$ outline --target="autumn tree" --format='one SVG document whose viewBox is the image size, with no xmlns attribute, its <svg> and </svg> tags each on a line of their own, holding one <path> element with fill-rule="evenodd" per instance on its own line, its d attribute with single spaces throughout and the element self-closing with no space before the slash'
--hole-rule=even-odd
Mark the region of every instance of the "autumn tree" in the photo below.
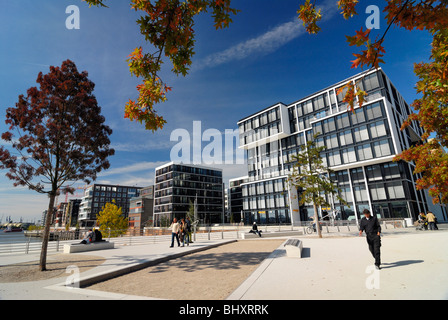
<svg viewBox="0 0 448 320">
<path fill-rule="evenodd" d="M 408 31 L 419 30 L 426 30 L 432 37 L 430 62 L 414 64 L 414 71 L 419 79 L 416 86 L 417 94 L 421 97 L 413 102 L 412 106 L 416 113 L 412 114 L 403 124 L 401 129 L 405 130 L 411 125 L 412 121 L 417 121 L 424 130 L 421 143 L 412 147 L 396 157 L 395 161 L 404 160 L 415 164 L 414 173 L 422 173 L 422 178 L 417 180 L 417 189 L 428 189 L 434 203 L 442 202 L 448 204 L 448 156 L 446 152 L 448 145 L 448 1 L 424 0 L 420 1 L 406 0 L 390 0 L 385 2 L 384 11 L 386 15 L 387 27 L 385 31 L 373 38 L 371 30 L 357 30 L 354 36 L 347 36 L 347 41 L 350 46 L 365 47 L 361 52 L 352 54 L 357 58 L 352 61 L 352 68 L 363 67 L 373 69 L 385 63 L 383 59 L 386 51 L 383 45 L 385 39 L 392 26 L 403 28 Z M 320 31 L 318 23 L 322 18 L 320 11 L 316 9 L 316 3 L 307 0 L 300 7 L 298 14 L 308 32 L 312 34 Z M 340 89 L 345 91 L 344 102 L 348 103 L 353 110 L 356 103 L 362 106 L 366 93 L 359 88 L 357 84 L 349 83 Z M 338 5 L 344 18 L 349 19 L 357 14 L 358 0 L 339 0 Z"/>
<path fill-rule="evenodd" d="M 238 12 L 230 7 L 230 0 L 160 0 L 156 1 L 144 0 L 130 0 L 131 8 L 144 14 L 137 22 L 140 27 L 140 32 L 155 49 L 152 53 L 145 53 L 141 46 L 135 49 L 129 56 L 127 60 L 131 74 L 142 79 L 142 83 L 136 87 L 140 95 L 136 101 L 130 100 L 125 107 L 125 118 L 145 124 L 145 129 L 155 131 L 162 128 L 166 122 L 163 117 L 159 115 L 155 109 L 155 105 L 167 101 L 166 95 L 171 89 L 168 84 L 164 82 L 160 75 L 162 65 L 167 58 L 173 66 L 172 72 L 177 75 L 187 76 L 191 66 L 195 42 L 194 17 L 200 13 L 210 11 L 214 20 L 214 27 L 218 29 L 228 27 L 232 21 L 230 17 Z M 91 6 L 97 6 L 106 7 L 105 0 L 83 0 Z"/>
<path fill-rule="evenodd" d="M 325 150 L 325 146 L 318 147 L 315 142 L 317 135 L 314 140 L 308 141 L 306 145 L 301 145 L 298 154 L 294 158 L 295 162 L 292 171 L 288 176 L 287 181 L 290 186 L 298 189 L 298 200 L 300 205 L 312 203 L 314 210 L 314 218 L 319 238 L 323 238 L 319 225 L 318 206 L 324 206 L 328 207 L 332 205 L 328 203 L 329 197 L 336 197 L 342 204 L 348 204 L 340 195 L 340 190 L 330 177 L 331 170 L 324 164 L 320 153 Z"/>
<path fill-rule="evenodd" d="M 39 73 L 36 83 L 40 86 L 29 88 L 26 95 L 20 95 L 15 106 L 7 109 L 5 122 L 9 129 L 0 136 L 7 143 L 0 147 L 0 169 L 8 170 L 6 176 L 14 182 L 14 186 L 25 186 L 39 193 L 48 195 L 49 199 L 48 213 L 46 217 L 39 268 L 42 272 L 46 270 L 46 256 L 53 210 L 56 196 L 61 191 L 73 193 L 72 183 L 81 180 L 88 184 L 97 177 L 98 173 L 110 166 L 108 157 L 114 154 L 114 150 L 110 148 L 110 142 L 109 137 L 113 131 L 105 124 L 105 119 L 101 114 L 101 108 L 92 92 L 95 86 L 88 78 L 88 72 L 78 72 L 76 65 L 71 60 L 63 61 L 61 68 L 51 66 L 48 74 Z"/>
<path fill-rule="evenodd" d="M 122 208 L 117 206 L 115 200 L 110 203 L 106 203 L 102 209 L 97 216 L 97 223 L 99 226 L 100 231 L 113 237 L 117 237 L 127 232 L 129 220 L 123 216 L 122 212 Z"/>
</svg>

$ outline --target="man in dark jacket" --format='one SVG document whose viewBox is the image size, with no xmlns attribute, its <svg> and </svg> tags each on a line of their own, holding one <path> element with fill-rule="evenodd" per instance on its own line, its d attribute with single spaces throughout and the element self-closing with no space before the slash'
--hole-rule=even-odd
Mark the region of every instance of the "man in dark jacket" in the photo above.
<svg viewBox="0 0 448 320">
<path fill-rule="evenodd" d="M 365 209 L 363 212 L 364 216 L 361 220 L 359 228 L 359 235 L 360 237 L 365 230 L 367 242 L 371 253 L 375 260 L 375 265 L 378 270 L 380 269 L 381 261 L 380 254 L 381 240 L 380 236 L 381 232 L 381 227 L 378 220 L 376 216 L 372 216 L 369 210 Z"/>
</svg>

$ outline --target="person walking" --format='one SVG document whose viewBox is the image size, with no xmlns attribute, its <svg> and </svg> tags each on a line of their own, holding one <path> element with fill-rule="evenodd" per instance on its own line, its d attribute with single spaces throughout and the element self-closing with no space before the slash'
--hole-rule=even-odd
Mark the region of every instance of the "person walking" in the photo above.
<svg viewBox="0 0 448 320">
<path fill-rule="evenodd" d="M 169 228 L 171 228 L 172 232 L 172 237 L 170 249 L 174 247 L 174 239 L 176 238 L 178 246 L 179 248 L 180 244 L 179 237 L 180 225 L 177 221 L 177 218 L 174 218 L 172 223 Z"/>
<path fill-rule="evenodd" d="M 191 222 L 188 216 L 186 218 L 186 228 L 188 240 L 188 243 L 193 243 L 192 240 L 192 227 Z"/>
<path fill-rule="evenodd" d="M 381 234 L 381 227 L 378 220 L 376 216 L 372 216 L 369 210 L 365 209 L 363 212 L 364 216 L 361 220 L 359 228 L 359 235 L 360 237 L 365 230 L 367 242 L 371 253 L 375 260 L 375 265 L 376 269 L 380 270 L 381 260 L 381 252 L 380 254 L 381 240 L 380 236 Z"/>
<path fill-rule="evenodd" d="M 435 223 L 436 225 L 436 218 L 434 214 L 430 211 L 429 210 L 426 216 L 427 221 L 429 225 L 429 229 L 432 230 L 436 230 Z"/>
<path fill-rule="evenodd" d="M 180 227 L 180 233 L 179 231 L 180 237 L 180 242 L 182 243 L 182 247 L 184 247 L 186 242 L 187 246 L 189 246 L 189 244 L 187 232 L 187 224 L 184 218 L 181 220 Z"/>
</svg>

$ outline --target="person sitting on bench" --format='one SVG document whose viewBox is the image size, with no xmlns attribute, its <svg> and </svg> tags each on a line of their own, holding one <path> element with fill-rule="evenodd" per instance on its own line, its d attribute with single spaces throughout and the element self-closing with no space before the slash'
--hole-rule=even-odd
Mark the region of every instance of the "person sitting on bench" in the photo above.
<svg viewBox="0 0 448 320">
<path fill-rule="evenodd" d="M 92 229 L 89 229 L 89 231 L 86 235 L 81 242 L 81 244 L 88 244 L 92 242 L 93 242 L 94 232 L 92 232 Z"/>
<path fill-rule="evenodd" d="M 101 242 L 106 240 L 102 240 L 102 235 L 101 231 L 100 231 L 97 229 L 95 229 L 94 232 L 94 242 Z"/>
<path fill-rule="evenodd" d="M 260 238 L 261 236 L 261 231 L 259 231 L 257 226 L 256 222 L 254 222 L 252 228 L 249 232 L 250 233 L 258 234 L 259 236 Z"/>
</svg>

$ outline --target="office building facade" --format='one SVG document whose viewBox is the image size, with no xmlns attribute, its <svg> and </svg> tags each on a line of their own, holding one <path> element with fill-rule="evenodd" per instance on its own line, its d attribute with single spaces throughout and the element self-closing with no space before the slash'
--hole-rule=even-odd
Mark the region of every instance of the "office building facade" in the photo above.
<svg viewBox="0 0 448 320">
<path fill-rule="evenodd" d="M 420 191 L 415 188 L 415 182 L 420 176 L 413 174 L 414 164 L 403 162 L 393 162 L 394 157 L 421 140 L 422 130 L 416 122 L 404 131 L 400 130 L 402 124 L 411 112 L 409 106 L 383 71 L 379 69 L 354 76 L 289 105 L 279 103 L 239 121 L 240 147 L 246 150 L 248 161 L 248 182 L 242 185 L 243 211 L 258 223 L 295 223 L 308 220 L 314 213 L 311 204 L 299 207 L 297 190 L 287 184 L 287 178 L 292 170 L 299 147 L 305 144 L 318 134 L 316 142 L 318 146 L 327 146 L 321 155 L 325 164 L 335 172 L 330 175 L 341 190 L 341 196 L 347 201 L 348 205 L 337 202 L 336 199 L 327 199 L 332 207 L 324 210 L 336 210 L 339 219 L 348 220 L 358 220 L 364 208 L 368 208 L 382 218 L 406 218 L 415 220 L 419 212 L 434 211 L 441 222 L 447 218 L 444 207 L 433 205 L 427 191 Z M 337 94 L 338 90 L 349 81 L 355 83 L 368 93 L 367 101 L 362 107 L 356 106 L 354 112 L 348 110 L 348 105 L 343 102 L 344 92 Z"/>
<path fill-rule="evenodd" d="M 129 219 L 129 228 L 138 232 L 142 231 L 144 227 L 148 226 L 153 226 L 154 194 L 154 186 L 148 186 L 140 190 L 140 195 L 137 197 L 131 198 L 130 202 Z"/>
<path fill-rule="evenodd" d="M 228 207 L 229 215 L 233 218 L 230 220 L 235 223 L 239 223 L 242 221 L 244 221 L 246 225 L 252 223 L 252 215 L 248 214 L 245 217 L 243 210 L 243 205 L 242 184 L 249 182 L 248 181 L 248 177 L 240 177 L 229 180 L 228 196 Z"/>
<path fill-rule="evenodd" d="M 81 199 L 70 199 L 67 206 L 66 211 L 66 215 L 64 221 L 64 226 L 68 225 L 70 227 L 76 227 L 76 226 L 78 222 L 79 208 L 81 203 Z"/>
<path fill-rule="evenodd" d="M 177 164 L 172 162 L 155 169 L 154 221 L 154 225 L 158 227 L 164 225 L 175 217 L 179 219 L 185 217 L 190 207 L 190 203 L 197 201 L 197 218 L 202 224 L 219 223 L 223 222 L 224 212 L 224 199 L 222 170 L 196 165 L 191 165 Z"/>
<path fill-rule="evenodd" d="M 122 208 L 122 214 L 126 217 L 128 217 L 131 197 L 138 197 L 141 187 L 100 184 L 95 184 L 86 188 L 80 206 L 78 218 L 78 221 L 81 227 L 93 227 L 96 223 L 96 216 L 102 209 L 106 203 L 111 203 L 114 199 L 116 205 Z"/>
</svg>

